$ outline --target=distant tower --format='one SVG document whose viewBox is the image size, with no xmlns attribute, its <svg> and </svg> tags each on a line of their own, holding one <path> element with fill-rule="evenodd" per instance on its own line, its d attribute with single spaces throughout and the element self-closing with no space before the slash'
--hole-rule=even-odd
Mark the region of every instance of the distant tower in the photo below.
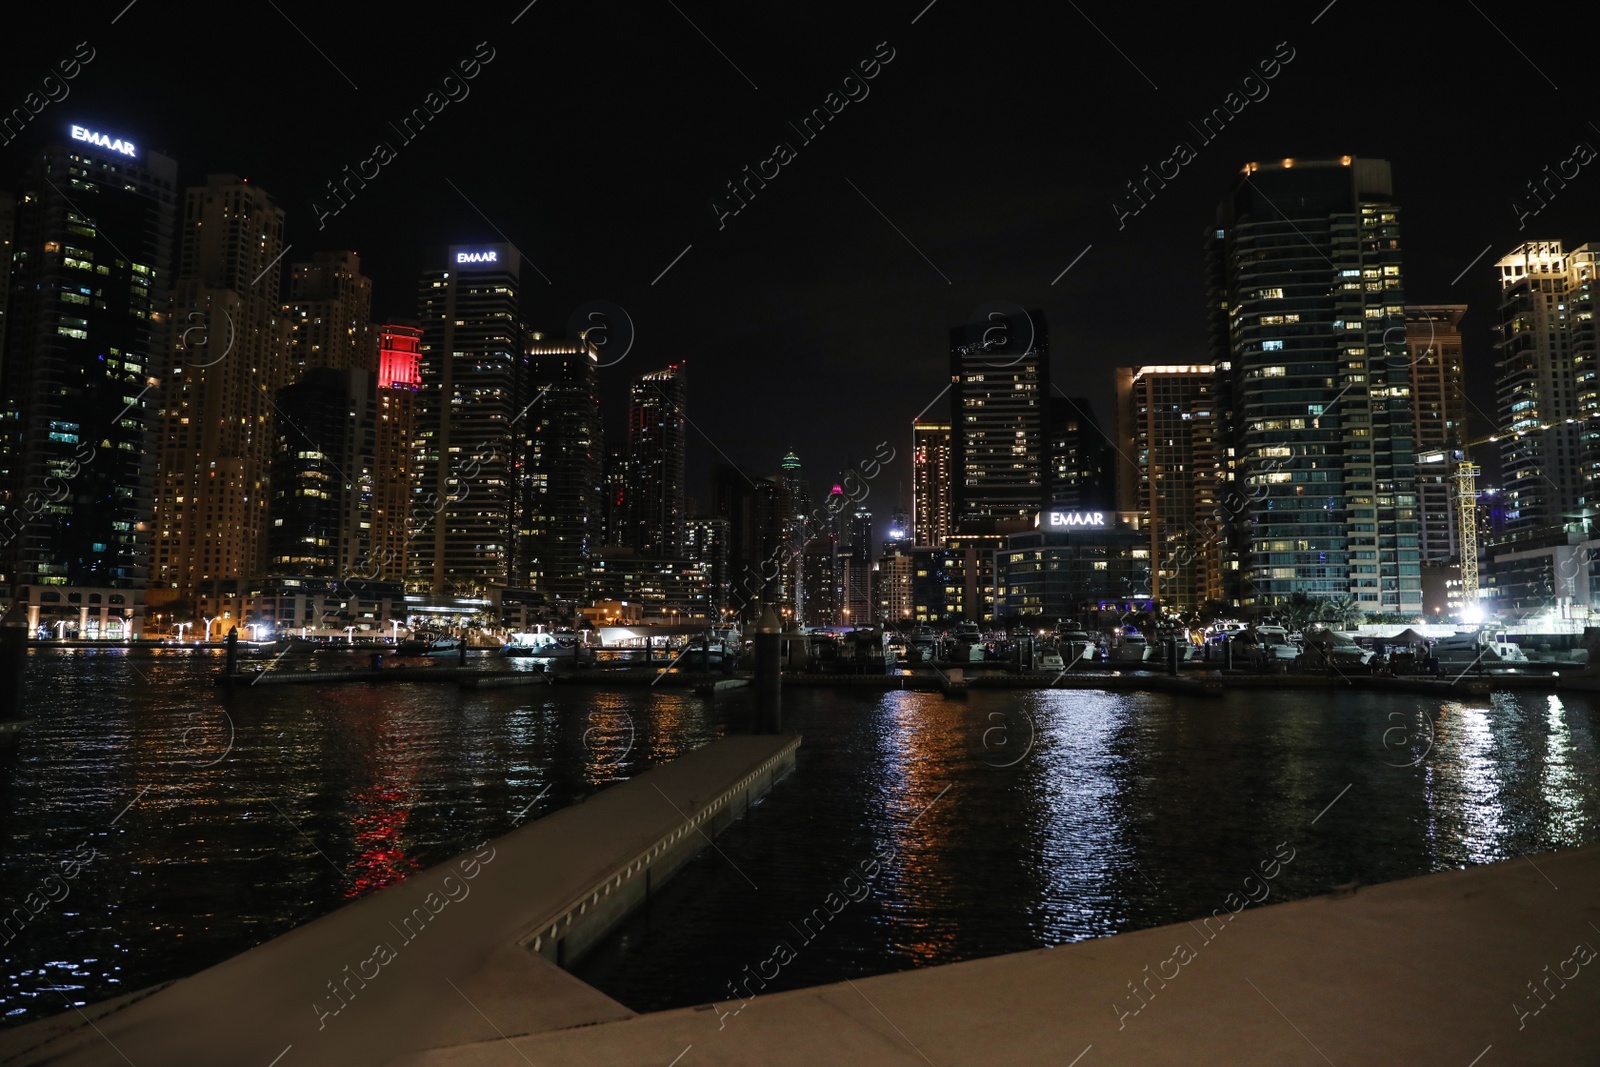
<svg viewBox="0 0 1600 1067">
<path fill-rule="evenodd" d="M 1414 417 L 1415 449 L 1419 457 L 1433 453 L 1450 453 L 1464 448 L 1467 412 L 1463 372 L 1463 341 L 1458 325 L 1468 310 L 1466 305 L 1406 306 L 1407 361 L 1411 371 L 1410 386 Z M 1456 516 L 1458 478 L 1453 464 L 1417 464 L 1418 511 L 1420 526 L 1419 548 L 1422 561 L 1440 563 L 1460 557 L 1459 521 Z"/>
<path fill-rule="evenodd" d="M 156 580 L 186 596 L 208 581 L 252 578 L 266 572 L 277 391 L 291 382 L 294 372 L 289 355 L 290 325 L 281 303 L 279 258 L 284 250 L 284 212 L 262 188 L 232 175 L 212 175 L 205 184 L 187 190 L 178 273 L 169 320 L 204 328 L 194 333 L 175 330 L 171 370 L 162 383 L 162 436 L 155 507 Z"/>
<path fill-rule="evenodd" d="M 361 273 L 359 256 L 353 251 L 325 252 L 314 252 L 311 262 L 295 263 L 291 269 L 288 311 L 293 331 L 290 343 L 292 361 L 297 371 L 315 368 L 374 370 L 377 362 L 377 336 L 371 325 L 371 280 Z"/>
<path fill-rule="evenodd" d="M 629 418 L 627 482 L 624 505 L 626 534 L 621 542 L 646 558 L 675 558 L 681 555 L 683 537 L 686 443 L 686 368 L 681 362 L 639 377 L 632 383 Z"/>
<path fill-rule="evenodd" d="M 950 330 L 950 344 L 953 516 L 957 525 L 1012 519 L 1032 519 L 1047 502 L 1049 489 L 1046 474 L 1047 399 L 1050 395 L 1049 353 L 1044 312 L 1033 311 L 998 324 L 991 322 L 962 325 Z"/>
<path fill-rule="evenodd" d="M 804 486 L 801 459 L 791 450 L 781 461 L 781 482 L 789 511 L 787 526 L 788 532 L 788 545 L 783 571 L 786 576 L 796 622 L 803 625 L 806 620 L 806 590 L 803 552 L 807 537 L 806 523 L 809 506 L 809 495 Z"/>
<path fill-rule="evenodd" d="M 951 432 L 949 421 L 919 421 L 913 423 L 913 462 L 914 466 L 913 533 L 915 545 L 941 547 L 953 529 L 951 506 L 952 479 Z"/>
</svg>

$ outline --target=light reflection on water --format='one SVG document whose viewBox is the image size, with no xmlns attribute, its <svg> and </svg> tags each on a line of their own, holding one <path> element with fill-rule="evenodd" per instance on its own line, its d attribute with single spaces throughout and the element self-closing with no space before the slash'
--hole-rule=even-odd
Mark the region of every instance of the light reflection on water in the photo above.
<svg viewBox="0 0 1600 1067">
<path fill-rule="evenodd" d="M 1492 701 L 1284 690 L 1188 701 L 1166 695 L 1080 691 L 975 691 L 962 701 L 924 692 L 786 691 L 785 725 L 806 735 L 796 772 L 671 883 L 579 972 L 628 1005 L 643 1009 L 729 998 L 728 982 L 787 942 L 796 954 L 770 990 L 1060 943 L 1207 915 L 1284 841 L 1297 856 L 1272 883 L 1274 901 L 1598 840 L 1596 705 L 1589 695 L 1497 694 Z M 577 685 L 462 693 L 447 685 L 259 687 L 239 693 L 225 711 L 209 678 L 216 656 L 51 653 L 35 659 L 43 702 L 19 753 L 0 756 L 0 901 L 8 911 L 81 841 L 102 852 L 63 900 L 32 919 L 5 949 L 0 1009 L 14 1022 L 65 1006 L 42 988 L 57 984 L 90 1002 L 196 971 L 464 849 L 716 738 L 748 704 L 742 695 L 710 701 L 676 689 L 597 691 Z M 873 855 L 887 856 L 865 891 L 848 896 Z"/>
</svg>

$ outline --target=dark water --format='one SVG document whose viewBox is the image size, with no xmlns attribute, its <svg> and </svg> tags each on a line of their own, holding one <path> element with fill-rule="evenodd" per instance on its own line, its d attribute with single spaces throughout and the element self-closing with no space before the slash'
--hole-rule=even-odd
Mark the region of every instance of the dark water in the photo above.
<svg viewBox="0 0 1600 1067">
<path fill-rule="evenodd" d="M 1289 691 L 1234 694 L 1220 701 L 1088 692 L 976 692 L 962 702 L 930 694 L 788 690 L 785 725 L 805 734 L 796 770 L 582 967 L 579 974 L 633 1008 L 648 1009 L 725 999 L 783 943 L 793 953 L 767 991 L 1053 944 L 1208 915 L 1235 892 L 1277 901 L 1600 840 L 1600 755 L 1596 748 L 1597 706 L 1590 697 L 1519 694 L 1458 703 L 1412 696 Z M 448 686 L 262 687 L 239 695 L 225 713 L 205 679 L 215 659 L 48 653 L 33 662 L 45 699 L 19 753 L 0 755 L 0 901 L 8 913 L 78 849 L 100 854 L 4 947 L 0 1009 L 11 1024 L 194 972 L 511 827 L 525 808 L 529 819 L 718 737 L 746 705 L 667 690 L 598 691 L 579 686 L 460 693 Z M 1271 881 L 1246 881 L 1266 863 Z"/>
</svg>

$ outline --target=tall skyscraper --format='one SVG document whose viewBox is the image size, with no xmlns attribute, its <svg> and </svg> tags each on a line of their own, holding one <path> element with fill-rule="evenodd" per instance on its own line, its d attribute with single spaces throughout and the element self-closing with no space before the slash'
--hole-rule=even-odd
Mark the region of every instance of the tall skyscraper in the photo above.
<svg viewBox="0 0 1600 1067">
<path fill-rule="evenodd" d="M 271 475 L 278 417 L 274 398 L 294 373 L 288 355 L 290 327 L 281 305 L 278 262 L 284 250 L 284 212 L 263 189 L 233 175 L 211 175 L 205 185 L 187 189 L 177 278 L 171 294 L 170 368 L 161 395 L 159 464 L 155 508 L 155 575 L 162 599 L 189 599 L 203 582 L 254 577 L 265 572 Z"/>
<path fill-rule="evenodd" d="M 1023 315 L 955 327 L 950 333 L 953 518 L 959 526 L 992 524 L 997 520 L 1031 518 L 1046 505 L 1049 489 L 1045 466 L 1047 397 L 1051 394 L 1046 320 L 1041 310 Z"/>
<path fill-rule="evenodd" d="M 492 588 L 511 586 L 512 545 L 518 533 L 514 485 L 519 451 L 514 445 L 513 421 L 530 417 L 533 394 L 527 390 L 526 357 L 519 314 L 520 256 L 511 245 L 451 246 L 441 266 L 424 273 L 419 296 L 421 328 L 420 383 L 417 392 L 417 499 L 414 505 L 410 581 L 416 590 L 435 596 L 485 596 Z"/>
<path fill-rule="evenodd" d="M 913 533 L 916 546 L 942 546 L 953 529 L 952 498 L 953 477 L 951 424 L 945 421 L 917 421 L 913 422 Z"/>
<path fill-rule="evenodd" d="M 1229 412 L 1235 495 L 1228 497 L 1241 602 L 1248 607 L 1277 604 L 1299 591 L 1320 598 L 1352 595 L 1366 612 L 1421 613 L 1421 591 L 1409 368 L 1404 357 L 1405 317 L 1399 222 L 1388 162 L 1348 157 L 1332 160 L 1294 160 L 1248 165 L 1218 213 L 1217 227 L 1207 240 L 1211 307 L 1227 314 L 1226 332 L 1216 329 L 1213 359 L 1232 394 Z"/>
<path fill-rule="evenodd" d="M 1458 325 L 1468 309 L 1465 305 L 1409 306 L 1405 307 L 1407 362 L 1411 372 L 1410 388 L 1413 407 L 1416 455 L 1443 454 L 1446 462 L 1417 465 L 1420 553 L 1423 563 L 1439 563 L 1458 558 L 1460 550 L 1454 501 L 1455 467 L 1452 453 L 1462 449 L 1467 439 L 1467 408 L 1463 375 L 1462 340 Z"/>
<path fill-rule="evenodd" d="M 634 379 L 630 393 L 627 481 L 625 508 L 626 535 L 621 542 L 646 558 L 671 558 L 680 554 L 683 536 L 686 439 L 686 368 L 681 362 Z"/>
<path fill-rule="evenodd" d="M 1217 450 L 1216 367 L 1209 365 L 1118 367 L 1116 374 L 1119 443 L 1118 510 L 1137 518 L 1137 529 L 1148 539 L 1151 596 L 1169 610 L 1196 610 L 1205 600 L 1222 597 L 1220 567 L 1223 532 L 1214 515 Z"/>
<path fill-rule="evenodd" d="M 513 572 L 514 584 L 585 606 L 590 598 L 588 559 L 600 549 L 602 538 L 604 440 L 600 412 L 598 351 L 585 340 L 549 340 L 531 332 L 526 347 L 528 370 L 528 404 L 513 426 L 522 463 L 516 472 L 519 535 Z"/>
<path fill-rule="evenodd" d="M 714 516 L 728 522 L 728 544 L 729 606 L 737 617 L 747 621 L 753 619 L 761 602 L 768 596 L 782 600 L 784 593 L 785 561 L 789 553 L 791 506 L 780 477 L 757 478 L 732 465 L 718 465 L 713 472 Z M 808 606 L 812 587 L 807 583 Z"/>
<path fill-rule="evenodd" d="M 412 531 L 411 514 L 415 485 L 413 469 L 416 438 L 416 401 L 420 378 L 420 350 L 422 331 L 419 327 L 402 324 L 386 324 L 375 328 L 378 339 L 377 418 L 374 435 L 375 458 L 372 509 L 371 553 L 359 571 L 378 581 L 403 582 Z"/>
<path fill-rule="evenodd" d="M 1102 429 L 1087 398 L 1079 397 L 1070 398 L 1057 395 L 1049 398 L 1046 455 L 1050 502 L 1052 506 L 1077 509 L 1088 508 L 1110 508 L 1115 501 L 1113 451 L 1108 436 Z"/>
<path fill-rule="evenodd" d="M 873 558 L 872 534 L 873 530 L 873 513 L 862 503 L 857 503 L 851 513 L 848 526 L 849 537 L 848 544 L 854 553 L 857 560 L 869 566 Z"/>
<path fill-rule="evenodd" d="M 268 573 L 333 578 L 354 574 L 374 555 L 372 538 L 376 482 L 378 405 L 376 371 L 319 367 L 307 371 L 276 395 L 276 440 L 272 466 Z"/>
<path fill-rule="evenodd" d="M 1501 290 L 1499 336 L 1496 343 L 1498 418 L 1507 534 L 1516 539 L 1585 521 L 1600 498 L 1600 428 L 1589 415 L 1600 410 L 1594 305 L 1596 258 L 1600 245 L 1587 244 L 1569 251 L 1557 240 L 1523 243 L 1496 263 Z"/>
<path fill-rule="evenodd" d="M 804 478 L 801 459 L 791 450 L 780 462 L 780 480 L 788 505 L 787 529 L 788 535 L 782 570 L 788 601 L 792 607 L 794 620 L 802 625 L 807 621 L 805 575 L 803 552 L 808 535 L 807 525 L 810 520 L 811 500 Z"/>
<path fill-rule="evenodd" d="M 291 359 L 297 370 L 320 368 L 376 370 L 378 338 L 371 325 L 371 281 L 361 273 L 359 255 L 351 251 L 315 252 L 310 262 L 296 263 L 291 267 L 288 312 L 292 326 Z"/>
<path fill-rule="evenodd" d="M 102 590 L 144 590 L 150 567 L 150 511 L 154 470 L 156 393 L 166 363 L 161 328 L 164 291 L 170 280 L 176 210 L 176 162 L 135 142 L 72 125 L 32 157 L 17 206 L 0 383 L 0 579 L 36 623 L 46 597 L 81 634 L 121 632 L 140 621 L 143 594 Z"/>
</svg>

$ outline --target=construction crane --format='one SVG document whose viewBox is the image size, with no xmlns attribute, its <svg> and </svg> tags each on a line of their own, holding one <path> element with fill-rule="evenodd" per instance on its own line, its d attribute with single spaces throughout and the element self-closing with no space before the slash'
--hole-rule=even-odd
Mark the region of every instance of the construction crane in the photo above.
<svg viewBox="0 0 1600 1067">
<path fill-rule="evenodd" d="M 1574 424 L 1584 420 L 1566 419 L 1543 424 L 1508 434 L 1495 434 L 1462 443 L 1459 448 L 1441 452 L 1429 453 L 1419 457 L 1419 464 L 1443 463 L 1453 454 L 1458 456 L 1454 477 L 1456 485 L 1456 513 L 1459 525 L 1461 584 L 1461 594 L 1464 604 L 1477 606 L 1479 598 L 1479 562 L 1476 507 L 1476 479 L 1482 473 L 1481 468 L 1471 462 L 1466 450 L 1479 445 L 1498 443 L 1506 439 L 1517 439 L 1565 424 Z M 1590 418 L 1600 418 L 1600 414 L 1594 414 Z"/>
</svg>

